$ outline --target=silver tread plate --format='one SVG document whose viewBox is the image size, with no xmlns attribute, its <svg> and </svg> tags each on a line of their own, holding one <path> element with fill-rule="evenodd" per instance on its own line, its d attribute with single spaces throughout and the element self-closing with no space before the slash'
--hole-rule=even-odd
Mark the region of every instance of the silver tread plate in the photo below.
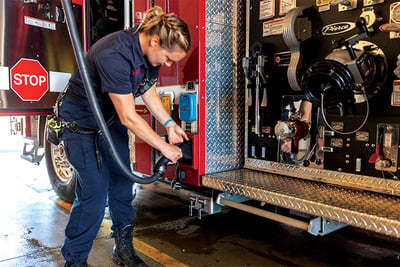
<svg viewBox="0 0 400 267">
<path fill-rule="evenodd" d="M 241 196 L 286 208 L 299 211 L 308 214 L 333 220 L 364 229 L 396 237 L 400 237 L 400 198 L 383 194 L 341 187 L 318 182 L 300 179 L 246 169 L 235 170 L 204 175 L 202 178 L 202 184 L 207 187 L 235 195 Z"/>
</svg>

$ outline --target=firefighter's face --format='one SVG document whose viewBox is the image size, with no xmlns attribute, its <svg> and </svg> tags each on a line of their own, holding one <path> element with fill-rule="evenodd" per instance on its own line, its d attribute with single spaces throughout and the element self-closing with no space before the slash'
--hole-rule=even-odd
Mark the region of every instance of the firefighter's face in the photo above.
<svg viewBox="0 0 400 267">
<path fill-rule="evenodd" d="M 154 66 L 165 65 L 169 68 L 174 62 L 178 62 L 186 56 L 186 52 L 185 52 L 177 45 L 174 46 L 172 50 L 168 50 L 163 48 L 159 45 L 159 41 L 158 36 L 154 36 L 151 41 L 150 49 L 150 53 L 147 54 L 148 61 Z"/>
</svg>

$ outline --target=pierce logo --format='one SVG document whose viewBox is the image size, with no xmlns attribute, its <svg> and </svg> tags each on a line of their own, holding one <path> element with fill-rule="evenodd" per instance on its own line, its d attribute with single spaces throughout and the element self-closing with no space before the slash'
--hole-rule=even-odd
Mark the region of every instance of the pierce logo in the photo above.
<svg viewBox="0 0 400 267">
<path fill-rule="evenodd" d="M 355 23 L 349 22 L 338 22 L 340 23 L 335 23 L 324 26 L 321 31 L 322 35 L 333 35 L 343 33 L 351 30 L 355 28 L 356 27 Z"/>
</svg>

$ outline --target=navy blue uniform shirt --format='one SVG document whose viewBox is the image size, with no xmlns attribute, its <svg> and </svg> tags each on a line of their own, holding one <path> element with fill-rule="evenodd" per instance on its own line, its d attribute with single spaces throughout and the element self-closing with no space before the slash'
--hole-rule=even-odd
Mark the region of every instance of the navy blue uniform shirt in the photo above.
<svg viewBox="0 0 400 267">
<path fill-rule="evenodd" d="M 117 94 L 129 94 L 133 93 L 135 97 L 144 94 L 157 80 L 160 66 L 155 67 L 150 64 L 144 56 L 141 49 L 138 32 L 134 33 L 133 30 L 122 30 L 110 34 L 97 41 L 89 50 L 85 58 L 85 60 L 91 84 L 95 92 L 104 116 L 106 120 L 116 112 L 108 95 L 109 92 Z M 73 97 L 61 105 L 60 114 L 63 119 L 67 121 L 74 121 L 84 126 L 97 128 L 96 123 L 88 103 L 84 87 L 79 71 L 77 70 L 70 80 L 67 94 Z"/>
</svg>

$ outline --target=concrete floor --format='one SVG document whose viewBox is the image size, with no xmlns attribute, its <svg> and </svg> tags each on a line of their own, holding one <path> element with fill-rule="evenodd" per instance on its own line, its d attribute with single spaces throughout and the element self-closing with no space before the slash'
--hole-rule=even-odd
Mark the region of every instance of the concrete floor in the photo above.
<svg viewBox="0 0 400 267">
<path fill-rule="evenodd" d="M 315 237 L 301 230 L 235 210 L 226 209 L 221 213 L 205 217 L 201 220 L 188 216 L 188 194 L 183 191 L 172 191 L 160 183 L 139 187 L 134 205 L 138 210 L 135 231 L 135 246 L 139 254 L 149 266 L 329 266 L 400 266 L 400 241 L 351 228 L 346 228 L 323 237 Z M 0 144 L 0 200 L 2 211 L 0 215 L 0 266 L 63 266 L 64 262 L 60 252 L 60 247 L 63 241 L 64 228 L 67 221 L 70 205 L 59 200 L 51 189 L 43 161 L 39 167 L 21 159 L 22 143 L 20 138 L 2 138 Z M 113 241 L 110 237 L 110 219 L 106 216 L 89 257 L 89 266 L 115 266 L 110 259 Z"/>
</svg>

